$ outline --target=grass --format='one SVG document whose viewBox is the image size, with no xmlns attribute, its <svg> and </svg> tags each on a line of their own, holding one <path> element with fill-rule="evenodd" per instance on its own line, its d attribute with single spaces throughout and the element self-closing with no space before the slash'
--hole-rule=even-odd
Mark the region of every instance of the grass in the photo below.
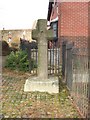
<svg viewBox="0 0 90 120">
<path fill-rule="evenodd" d="M 2 108 L 1 112 L 4 116 L 6 118 L 78 118 L 80 117 L 77 111 L 73 106 L 70 100 L 69 99 L 69 94 L 65 86 L 63 85 L 61 85 L 61 90 L 59 94 L 51 94 L 44 92 L 25 92 L 23 91 L 24 89 L 25 80 L 29 77 L 30 77 L 30 74 L 25 73 L 21 72 L 18 73 L 17 71 L 12 71 L 8 69 L 4 69 L 3 71 L 2 78 L 3 78 L 2 83 L 2 98 L 1 96 L 2 102 Z"/>
</svg>

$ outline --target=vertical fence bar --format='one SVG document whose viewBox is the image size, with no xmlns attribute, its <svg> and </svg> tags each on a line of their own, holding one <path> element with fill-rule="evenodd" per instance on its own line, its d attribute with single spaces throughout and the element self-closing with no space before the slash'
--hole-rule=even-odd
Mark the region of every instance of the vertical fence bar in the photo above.
<svg viewBox="0 0 90 120">
<path fill-rule="evenodd" d="M 58 76 L 60 73 L 60 66 L 61 68 L 60 63 L 60 48 L 58 48 Z"/>
<path fill-rule="evenodd" d="M 51 70 L 50 66 L 51 68 L 50 61 L 50 49 L 48 49 L 48 71 L 50 76 L 50 68 Z"/>
<path fill-rule="evenodd" d="M 27 49 L 28 53 L 29 66 L 29 71 L 31 74 L 31 47 L 30 42 Z"/>
<path fill-rule="evenodd" d="M 57 48 L 53 49 L 55 50 L 55 57 L 54 55 L 55 59 L 55 75 L 57 75 Z"/>
<path fill-rule="evenodd" d="M 72 50 L 73 44 L 67 44 L 66 49 L 67 58 L 66 61 L 66 81 L 67 85 L 70 90 L 72 89 Z"/>
<path fill-rule="evenodd" d="M 59 56 L 60 52 L 58 47 L 54 47 L 54 43 L 53 42 L 52 48 L 48 49 L 48 66 L 49 64 L 48 68 L 50 68 L 48 70 L 50 75 L 58 75 L 59 74 L 59 70 L 60 66 L 59 68 L 60 62 L 60 54 Z"/>
<path fill-rule="evenodd" d="M 33 49 L 33 60 L 35 60 L 34 57 L 35 49 Z M 33 73 L 35 73 L 34 67 L 34 63 L 33 66 Z"/>
<path fill-rule="evenodd" d="M 50 49 L 50 76 L 52 73 L 52 67 L 51 63 L 52 55 L 52 49 Z"/>
<path fill-rule="evenodd" d="M 50 48 L 50 75 L 54 74 L 53 73 L 53 48 Z"/>
<path fill-rule="evenodd" d="M 55 74 L 57 75 L 57 56 L 58 58 L 57 53 L 57 47 L 56 50 L 56 63 L 55 67 L 56 65 L 56 70 Z"/>
<path fill-rule="evenodd" d="M 89 73 L 88 82 L 88 86 L 87 84 L 88 90 L 88 113 L 87 117 L 90 118 L 90 47 L 89 47 L 88 60 L 88 75 Z M 90 40 L 90 39 L 89 38 L 89 40 Z M 90 45 L 90 44 L 89 43 L 89 45 Z"/>
<path fill-rule="evenodd" d="M 66 55 L 66 49 L 67 41 L 64 41 L 62 44 L 62 75 L 65 80 L 65 73 L 66 69 L 65 71 L 66 65 L 65 67 L 66 63 L 66 58 L 67 60 Z"/>
<path fill-rule="evenodd" d="M 52 70 L 53 68 L 53 75 L 54 73 L 54 41 L 53 44 L 53 65 Z"/>
<path fill-rule="evenodd" d="M 37 72 L 38 62 L 38 49 L 36 47 L 35 51 L 36 49 L 36 74 L 37 76 Z"/>
<path fill-rule="evenodd" d="M 73 85 L 72 90 L 73 91 L 71 91 L 73 99 L 79 111 L 82 115 L 83 117 L 88 118 L 90 117 L 89 112 L 90 114 L 89 110 L 90 112 L 90 101 L 89 103 L 90 99 L 89 94 L 90 93 L 90 89 L 89 84 L 90 86 L 89 81 L 90 80 L 89 77 L 88 69 L 89 71 L 88 64 L 88 58 L 87 49 L 77 49 L 75 48 L 73 52 L 73 62 L 72 60 L 73 66 L 72 65 L 73 71 L 73 80 L 72 87 Z"/>
</svg>

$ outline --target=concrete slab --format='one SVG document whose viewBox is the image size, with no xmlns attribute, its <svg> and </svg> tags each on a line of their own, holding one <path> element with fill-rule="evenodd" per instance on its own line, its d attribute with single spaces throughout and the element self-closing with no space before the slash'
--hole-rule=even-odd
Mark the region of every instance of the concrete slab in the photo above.
<svg viewBox="0 0 90 120">
<path fill-rule="evenodd" d="M 55 93 L 59 93 L 59 89 L 58 78 L 54 77 L 56 78 L 51 78 L 44 80 L 40 80 L 40 78 L 36 77 L 31 77 L 27 79 L 26 82 L 24 86 L 24 90 L 25 92 L 36 91 L 42 92 Z"/>
</svg>

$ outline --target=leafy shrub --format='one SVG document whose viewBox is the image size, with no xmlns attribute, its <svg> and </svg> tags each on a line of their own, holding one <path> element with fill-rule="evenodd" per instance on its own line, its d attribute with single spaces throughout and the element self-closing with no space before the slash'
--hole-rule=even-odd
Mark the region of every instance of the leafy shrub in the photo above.
<svg viewBox="0 0 90 120">
<path fill-rule="evenodd" d="M 27 54 L 27 52 L 25 51 L 19 50 L 21 51 L 17 51 L 14 53 L 15 52 L 11 52 L 11 53 L 8 57 L 6 63 L 6 65 L 5 66 L 11 69 L 23 71 L 29 71 L 29 64 L 31 64 L 30 67 L 31 65 L 31 70 L 36 66 L 33 64 L 35 64 L 34 60 L 31 60 L 31 62 L 29 62 Z M 33 65 L 34 67 L 32 67 Z"/>
</svg>

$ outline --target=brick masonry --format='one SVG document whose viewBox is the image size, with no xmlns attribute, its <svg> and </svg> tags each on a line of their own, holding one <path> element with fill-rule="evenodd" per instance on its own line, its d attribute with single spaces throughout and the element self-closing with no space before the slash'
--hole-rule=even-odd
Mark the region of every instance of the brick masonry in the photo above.
<svg viewBox="0 0 90 120">
<path fill-rule="evenodd" d="M 61 6 L 59 3 L 60 8 L 59 6 L 59 11 L 61 11 L 61 15 L 59 15 L 58 27 L 59 26 L 60 26 L 59 29 L 58 33 L 60 38 L 60 35 L 62 39 L 63 38 L 62 36 L 65 36 L 63 37 L 67 39 L 69 39 L 67 40 L 71 42 L 75 42 L 75 46 L 78 47 L 87 47 L 88 33 L 88 3 L 80 2 L 70 2 L 66 3 L 62 3 Z"/>
<path fill-rule="evenodd" d="M 89 76 L 89 81 L 90 79 L 90 0 L 88 3 L 87 0 L 83 2 L 62 2 L 60 1 L 58 4 L 57 2 L 58 6 L 58 12 L 56 15 L 56 10 L 55 8 L 56 4 L 53 9 L 54 9 L 54 11 L 52 10 L 54 15 L 51 14 L 50 19 L 51 20 L 55 18 L 55 15 L 58 16 L 58 38 L 60 43 L 61 53 L 62 56 L 62 43 L 63 41 L 74 42 L 74 46 L 77 48 L 88 48 L 88 51 L 85 52 L 88 52 L 89 57 L 88 61 L 89 60 L 88 64 Z M 88 115 L 90 119 L 90 107 L 88 107 Z M 86 53 L 84 54 L 81 50 L 81 53 L 77 53 L 80 55 L 86 55 Z M 88 103 L 88 106 L 90 106 L 90 100 Z M 88 92 L 89 93 L 88 95 L 90 99 L 90 92 Z M 63 1 L 68 1 L 66 0 L 61 0 Z M 90 89 L 87 90 L 90 91 Z M 90 82 L 89 83 L 90 85 Z"/>
<path fill-rule="evenodd" d="M 52 12 L 50 18 L 50 20 L 56 19 L 54 18 L 58 16 L 58 41 L 60 44 L 60 48 L 62 52 L 62 42 L 64 41 L 73 42 L 75 47 L 78 48 L 85 48 L 89 47 L 89 55 L 90 53 L 90 41 L 89 37 L 90 35 L 89 31 L 90 33 L 90 26 L 89 28 L 90 21 L 89 23 L 90 15 L 89 17 L 90 2 L 57 2 L 57 4 L 54 3 L 54 8 L 53 6 Z"/>
<path fill-rule="evenodd" d="M 88 40 L 89 26 L 89 13 L 88 15 L 89 10 L 89 8 L 88 10 L 90 4 L 89 4 L 90 2 L 57 2 L 57 4 L 54 4 L 50 18 L 50 20 L 55 19 L 56 16 L 58 16 L 58 37 L 60 41 L 60 45 L 61 45 L 63 40 L 65 40 L 62 38 L 64 38 L 69 41 L 75 42 L 75 46 L 78 47 L 87 47 Z"/>
</svg>

